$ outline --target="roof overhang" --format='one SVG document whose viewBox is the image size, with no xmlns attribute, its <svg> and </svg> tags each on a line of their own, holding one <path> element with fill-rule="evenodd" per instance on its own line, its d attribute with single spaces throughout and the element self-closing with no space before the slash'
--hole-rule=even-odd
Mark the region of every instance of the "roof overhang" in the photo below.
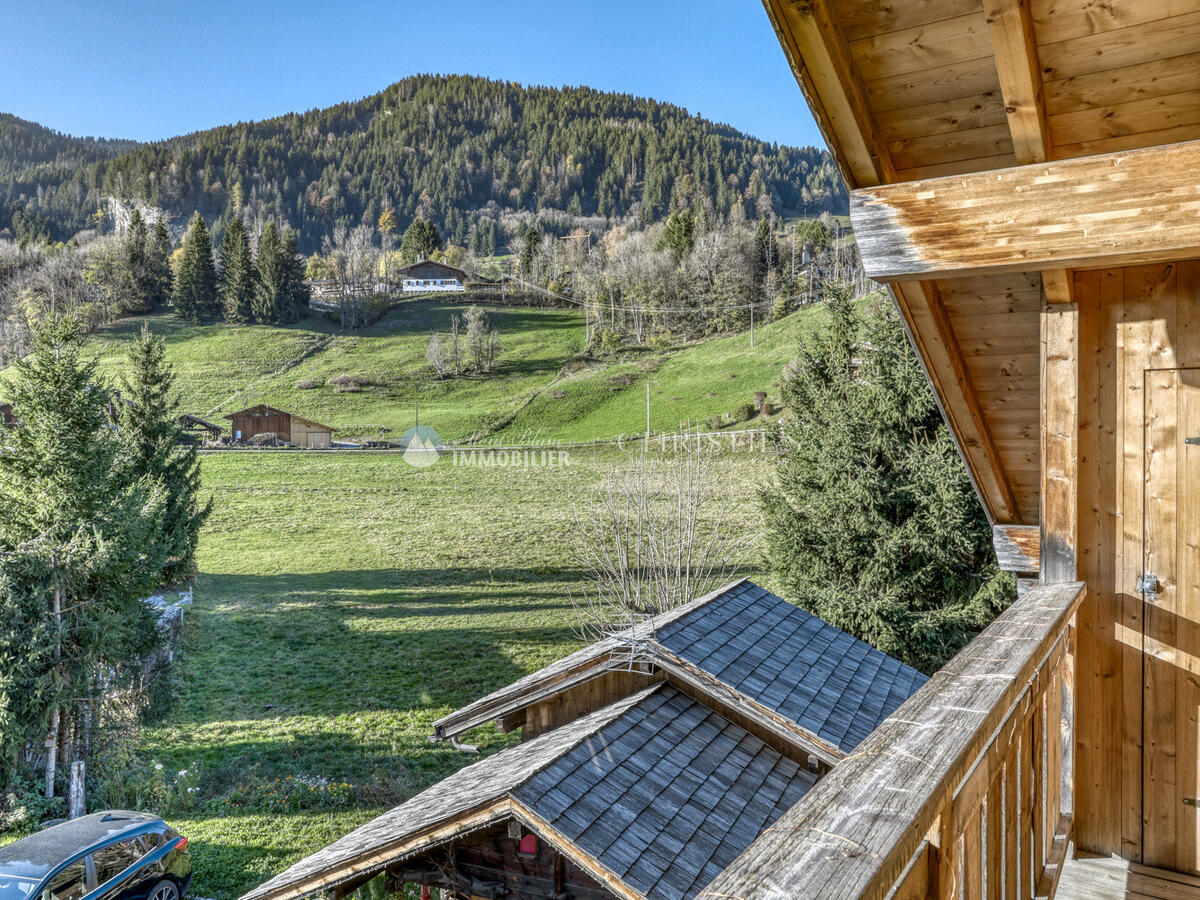
<svg viewBox="0 0 1200 900">
<path fill-rule="evenodd" d="M 947 0 L 901 3 L 878 0 L 763 0 L 798 83 L 851 191 L 852 215 L 869 273 L 890 290 L 991 522 L 1002 526 L 1038 523 L 1042 490 L 1039 433 L 1040 326 L 1043 306 L 1073 303 L 1075 270 L 1182 259 L 1199 255 L 1195 140 L 1200 139 L 1200 84 L 1193 73 L 1200 50 L 1200 16 L 1190 4 L 1061 2 L 1037 4 L 1022 0 Z"/>
</svg>

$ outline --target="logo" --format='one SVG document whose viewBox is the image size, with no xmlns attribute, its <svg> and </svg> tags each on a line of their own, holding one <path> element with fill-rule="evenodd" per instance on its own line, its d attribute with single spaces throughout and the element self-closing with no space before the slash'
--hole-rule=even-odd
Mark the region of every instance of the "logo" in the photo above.
<svg viewBox="0 0 1200 900">
<path fill-rule="evenodd" d="M 416 426 L 406 431 L 401 438 L 400 442 L 404 449 L 403 458 L 409 464 L 418 468 L 426 468 L 437 462 L 441 451 L 444 446 L 437 431 L 428 426 Z"/>
</svg>

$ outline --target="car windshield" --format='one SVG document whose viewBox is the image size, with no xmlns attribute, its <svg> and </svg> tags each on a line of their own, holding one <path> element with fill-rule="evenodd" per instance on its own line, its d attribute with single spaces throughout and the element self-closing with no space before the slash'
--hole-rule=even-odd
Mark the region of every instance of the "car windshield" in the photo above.
<svg viewBox="0 0 1200 900">
<path fill-rule="evenodd" d="M 38 883 L 36 879 L 25 878 L 20 876 L 8 875 L 0 873 L 0 900 L 23 900 L 32 894 Z"/>
</svg>

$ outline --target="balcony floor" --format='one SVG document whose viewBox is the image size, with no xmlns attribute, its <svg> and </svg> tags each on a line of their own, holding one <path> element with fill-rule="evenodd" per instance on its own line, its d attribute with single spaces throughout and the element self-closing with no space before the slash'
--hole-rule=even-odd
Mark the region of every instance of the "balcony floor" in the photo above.
<svg viewBox="0 0 1200 900">
<path fill-rule="evenodd" d="M 1200 900 L 1200 878 L 1148 867 L 1114 858 L 1085 856 L 1074 858 L 1069 854 L 1058 885 L 1056 900 Z"/>
</svg>

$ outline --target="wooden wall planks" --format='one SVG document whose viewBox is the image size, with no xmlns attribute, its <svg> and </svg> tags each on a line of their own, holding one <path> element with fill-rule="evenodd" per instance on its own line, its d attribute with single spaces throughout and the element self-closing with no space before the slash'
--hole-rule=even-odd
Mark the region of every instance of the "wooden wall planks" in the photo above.
<svg viewBox="0 0 1200 900">
<path fill-rule="evenodd" d="M 1165 761 L 1182 729 L 1191 728 L 1186 715 L 1143 709 L 1145 690 L 1171 691 L 1163 679 L 1180 677 L 1174 664 L 1163 674 L 1151 663 L 1143 680 L 1143 632 L 1152 629 L 1146 645 L 1151 653 L 1173 643 L 1172 627 L 1200 628 L 1200 609 L 1186 609 L 1166 627 L 1145 619 L 1146 607 L 1135 583 L 1144 568 L 1143 543 L 1147 523 L 1143 490 L 1144 474 L 1174 465 L 1174 454 L 1152 438 L 1147 458 L 1146 415 L 1155 416 L 1153 395 L 1147 397 L 1146 384 L 1169 377 L 1161 372 L 1200 364 L 1200 261 L 1075 273 L 1075 288 L 1080 300 L 1080 456 L 1081 460 L 1079 577 L 1089 584 L 1089 594 L 1079 613 L 1076 756 L 1078 786 L 1076 836 L 1079 849 L 1121 855 L 1134 860 L 1163 858 L 1163 833 L 1174 828 L 1177 800 L 1172 792 L 1167 803 L 1155 795 L 1158 785 L 1173 785 L 1176 773 L 1162 761 L 1143 772 L 1143 733 L 1150 735 Z M 1172 528 L 1178 498 L 1163 497 L 1151 504 L 1149 524 L 1159 530 Z"/>
</svg>

